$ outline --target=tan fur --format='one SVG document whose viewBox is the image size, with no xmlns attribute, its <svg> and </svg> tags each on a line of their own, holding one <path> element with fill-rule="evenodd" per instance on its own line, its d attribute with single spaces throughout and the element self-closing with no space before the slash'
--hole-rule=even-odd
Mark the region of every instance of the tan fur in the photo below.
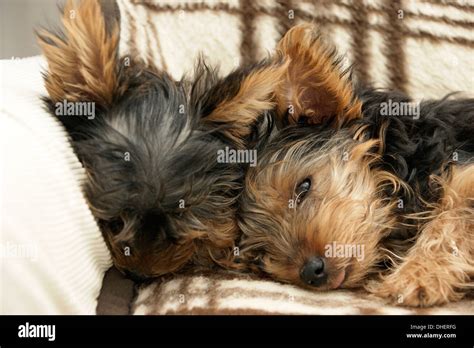
<svg viewBox="0 0 474 348">
<path fill-rule="evenodd" d="M 374 265 L 383 257 L 379 243 L 396 224 L 396 219 L 392 213 L 395 202 L 384 200 L 382 190 L 389 185 L 395 191 L 402 186 L 395 177 L 387 172 L 370 169 L 371 163 L 379 159 L 370 150 L 378 144 L 377 140 L 362 142 L 355 142 L 334 138 L 320 150 L 305 157 L 303 147 L 304 142 L 289 144 L 282 160 L 278 152 L 273 155 L 269 167 L 250 169 L 246 183 L 246 193 L 254 203 L 250 206 L 243 202 L 244 209 L 243 214 L 248 217 L 241 226 L 244 233 L 242 254 L 244 259 L 250 260 L 255 257 L 259 248 L 264 248 L 263 269 L 277 279 L 286 282 L 307 286 L 300 280 L 299 271 L 307 260 L 314 255 L 324 255 L 325 246 L 334 242 L 351 245 L 363 245 L 365 254 L 361 262 L 349 257 L 338 257 L 327 259 L 328 275 L 328 285 L 319 289 L 328 289 L 338 271 L 347 270 L 347 276 L 342 287 L 361 286 Z M 308 176 L 312 177 L 313 184 L 311 192 L 299 206 L 291 208 L 288 203 L 296 198 L 293 193 L 296 184 Z M 348 161 L 341 160 L 347 151 Z"/>
<path fill-rule="evenodd" d="M 207 231 L 197 238 L 194 239 L 196 250 L 193 264 L 196 266 L 209 267 L 213 264 L 216 264 L 228 269 L 232 268 L 236 269 L 242 266 L 234 262 L 235 257 L 234 252 L 235 242 L 239 233 L 238 227 L 236 221 L 233 219 L 229 219 L 223 224 L 218 225 L 212 221 L 210 221 L 206 224 L 207 228 Z"/>
<path fill-rule="evenodd" d="M 321 285 L 312 284 L 311 289 L 326 290 L 339 286 L 348 288 L 363 286 L 379 296 L 395 299 L 398 304 L 410 306 L 430 306 L 458 300 L 474 287 L 474 165 L 450 168 L 441 178 L 433 178 L 442 186 L 444 197 L 437 203 L 424 202 L 427 211 L 404 216 L 397 207 L 398 191 L 403 189 L 403 197 L 414 197 L 416 189 L 388 172 L 380 169 L 388 123 L 381 124 L 376 135 L 372 134 L 369 126 L 350 125 L 350 121 L 361 117 L 361 102 L 355 99 L 350 81 L 341 71 L 333 50 L 323 43 L 310 24 L 292 28 L 278 45 L 277 60 L 282 58 L 289 63 L 283 83 L 276 87 L 277 113 L 282 118 L 292 106 L 294 113 L 289 115 L 289 123 L 296 123 L 301 116 L 309 117 L 309 123 L 330 123 L 336 128 L 349 124 L 334 135 L 325 143 L 312 144 L 313 138 L 285 139 L 281 149 L 273 148 L 260 161 L 256 168 L 250 168 L 246 180 L 246 188 L 241 200 L 242 257 L 253 271 L 263 271 L 278 280 L 307 287 L 300 272 L 309 259 L 315 257 L 324 258 L 324 272 L 327 277 Z M 325 247 L 333 242 L 343 245 L 364 245 L 364 257 L 359 261 L 346 255 L 334 257 L 325 255 Z M 296 200 L 295 187 L 310 178 L 311 189 L 296 207 L 291 207 L 290 202 Z M 381 279 L 373 280 L 379 261 L 385 261 L 394 266 L 384 270 Z M 341 284 L 341 274 L 345 276 Z"/>
<path fill-rule="evenodd" d="M 64 26 L 64 40 L 45 30 L 39 32 L 38 37 L 39 44 L 48 62 L 49 66 L 45 81 L 46 88 L 53 102 L 61 101 L 65 99 L 69 101 L 92 101 L 104 106 L 110 105 L 117 87 L 116 69 L 117 65 L 117 52 L 119 36 L 119 28 L 116 24 L 109 35 L 106 30 L 105 20 L 101 13 L 101 8 L 99 2 L 95 0 L 79 1 L 68 0 L 65 5 L 62 21 Z"/>
<path fill-rule="evenodd" d="M 242 266 L 233 262 L 234 257 L 233 250 L 238 230 L 234 219 L 229 219 L 226 225 L 217 225 L 211 221 L 207 223 L 205 230 L 192 230 L 188 229 L 184 235 L 175 244 L 167 242 L 160 246 L 159 250 L 152 248 L 139 249 L 131 247 L 128 254 L 125 248 L 129 246 L 118 241 L 117 235 L 114 239 L 111 233 L 105 233 L 104 235 L 110 250 L 111 250 L 115 265 L 118 269 L 127 270 L 133 269 L 137 274 L 145 274 L 150 277 L 158 277 L 171 272 L 175 272 L 181 270 L 187 266 L 192 266 L 195 270 L 212 268 L 216 264 L 228 269 L 240 269 Z"/>
<path fill-rule="evenodd" d="M 278 66 L 274 65 L 257 70 L 245 77 L 241 83 L 240 88 L 236 96 L 230 100 L 226 100 L 219 104 L 215 109 L 205 120 L 207 122 L 215 122 L 218 124 L 229 124 L 232 126 L 225 130 L 226 135 L 243 148 L 245 138 L 251 131 L 251 127 L 256 121 L 258 117 L 262 115 L 264 111 L 273 109 L 275 104 L 274 99 L 274 94 L 275 86 L 281 81 L 288 64 L 283 64 Z"/>
<path fill-rule="evenodd" d="M 128 270 L 132 269 L 139 274 L 146 274 L 150 276 L 156 277 L 180 270 L 185 265 L 190 261 L 195 254 L 196 246 L 192 239 L 180 240 L 178 244 L 174 245 L 172 244 L 163 246 L 159 251 L 155 250 L 138 250 L 138 254 L 136 248 L 130 248 L 130 254 L 125 252 L 127 245 L 122 245 L 112 240 L 111 234 L 104 234 L 108 245 L 113 257 L 114 265 L 121 270 Z"/>
<path fill-rule="evenodd" d="M 433 210 L 429 212 L 432 217 L 421 229 L 415 245 L 389 275 L 384 277 L 382 283 L 372 283 L 367 288 L 379 296 L 390 298 L 403 305 L 423 307 L 442 304 L 461 299 L 467 291 L 474 289 L 474 165 L 462 167 L 454 167 L 451 176 L 447 178 L 436 178 L 443 184 L 444 196 L 439 204 Z"/>
<path fill-rule="evenodd" d="M 127 229 L 136 229 L 135 220 L 124 217 L 123 221 L 127 223 L 118 235 L 105 229 L 103 234 L 110 249 L 113 257 L 115 266 L 120 270 L 132 270 L 139 274 L 145 274 L 149 277 L 158 277 L 168 273 L 181 270 L 188 265 L 196 270 L 212 268 L 216 265 L 229 269 L 239 269 L 244 266 L 235 263 L 234 247 L 239 231 L 233 215 L 229 214 L 229 218 L 224 220 L 219 224 L 213 220 L 207 221 L 201 221 L 201 229 L 196 230 L 185 224 L 178 229 L 185 231 L 177 241 L 173 242 L 167 241 L 158 247 L 146 246 L 142 248 L 137 248 L 122 242 L 121 234 L 127 234 Z M 94 207 L 90 206 L 96 217 L 102 215 Z M 222 212 L 216 210 L 216 215 Z M 129 253 L 125 248 L 129 247 Z"/>
<path fill-rule="evenodd" d="M 260 262 L 259 268 L 278 280 L 307 287 L 301 280 L 299 271 L 310 257 L 324 255 L 326 245 L 333 243 L 364 246 L 364 255 L 361 261 L 349 257 L 325 258 L 328 281 L 317 290 L 330 289 L 335 277 L 343 270 L 347 273 L 342 288 L 363 287 L 377 295 L 388 298 L 400 305 L 425 307 L 459 300 L 468 292 L 474 289 L 474 251 L 474 165 L 452 168 L 451 173 L 441 178 L 432 178 L 441 184 L 444 194 L 440 202 L 424 213 L 413 217 L 420 220 L 420 231 L 410 250 L 405 248 L 387 250 L 384 237 L 404 225 L 396 207 L 396 191 L 403 190 L 410 195 L 410 190 L 406 184 L 388 172 L 371 168 L 379 159 L 376 148 L 381 145 L 379 140 L 358 141 L 348 140 L 344 135 L 340 138 L 334 137 L 321 149 L 308 153 L 304 151 L 305 141 L 296 140 L 285 148 L 272 154 L 262 167 L 250 168 L 246 181 L 246 191 L 242 204 L 243 219 L 240 226 L 244 234 L 242 241 L 242 255 L 253 271 L 257 271 L 252 262 Z M 294 187 L 306 177 L 311 177 L 313 182 L 311 190 L 302 203 L 294 208 L 289 207 L 289 201 L 294 199 Z M 393 261 L 393 267 L 381 275 L 381 279 L 369 282 L 377 264 L 387 257 Z M 383 192 L 388 188 L 392 190 L 391 200 Z M 341 160 L 342 153 L 349 154 L 346 160 Z M 360 133 L 359 138 L 366 138 Z"/>
<path fill-rule="evenodd" d="M 348 121 L 361 117 L 361 102 L 354 97 L 352 86 L 347 75 L 341 71 L 341 64 L 335 59 L 335 51 L 322 40 L 314 26 L 309 24 L 295 26 L 289 30 L 279 43 L 277 49 L 277 58 L 281 56 L 290 63 L 286 72 L 284 82 L 277 87 L 278 113 L 283 116 L 290 108 L 289 119 L 290 123 L 296 123 L 301 116 L 308 117 L 310 123 L 316 124 L 324 121 L 329 117 L 336 116 L 330 120 L 337 127 Z"/>
</svg>

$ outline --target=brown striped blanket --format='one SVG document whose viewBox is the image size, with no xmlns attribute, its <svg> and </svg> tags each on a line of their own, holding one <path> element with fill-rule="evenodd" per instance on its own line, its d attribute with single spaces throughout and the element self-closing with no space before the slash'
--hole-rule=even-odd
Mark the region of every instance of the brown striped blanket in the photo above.
<svg viewBox="0 0 474 348">
<path fill-rule="evenodd" d="M 354 65 L 356 79 L 381 87 L 395 88 L 407 92 L 415 98 L 438 98 L 457 90 L 474 96 L 474 0 L 280 0 L 210 0 L 206 1 L 188 0 L 116 0 L 121 14 L 121 53 L 139 55 L 168 71 L 172 76 L 178 79 L 185 73 L 191 71 L 198 56 L 202 53 L 211 63 L 220 65 L 224 75 L 241 63 L 247 63 L 267 56 L 268 52 L 272 52 L 279 37 L 293 25 L 307 21 L 316 23 L 326 37 L 336 45 L 340 53 L 345 54 L 347 63 Z"/>
<path fill-rule="evenodd" d="M 307 315 L 311 314 L 338 315 L 346 315 L 367 314 L 371 315 L 386 314 L 394 315 L 417 314 L 474 314 L 474 297 L 469 297 L 460 302 L 454 303 L 439 307 L 420 309 L 394 306 L 387 304 L 382 300 L 361 290 L 339 290 L 327 292 L 313 292 L 290 285 L 277 283 L 269 280 L 257 279 L 241 274 L 219 272 L 213 274 L 189 275 L 177 276 L 139 288 L 137 297 L 132 307 L 132 313 L 137 315 L 154 314 L 238 314 L 242 315 L 251 314 L 292 314 Z"/>
<path fill-rule="evenodd" d="M 177 79 L 192 70 L 196 58 L 202 53 L 210 63 L 220 65 L 222 74 L 226 74 L 238 65 L 262 58 L 274 49 L 276 41 L 291 26 L 306 21 L 317 23 L 322 31 L 346 57 L 346 64 L 353 64 L 356 79 L 381 87 L 395 88 L 406 92 L 416 98 L 438 98 L 454 91 L 461 91 L 468 95 L 474 96 L 474 2 L 470 0 L 445 1 L 441 0 L 330 0 L 230 0 L 226 1 L 136 0 L 115 0 L 121 16 L 121 55 L 138 55 L 147 61 L 152 61 Z M 292 286 L 232 273 L 179 276 L 161 280 L 140 289 L 131 310 L 135 314 L 367 314 L 474 314 L 474 299 L 470 297 L 460 302 L 437 308 L 417 309 L 390 306 L 362 291 L 341 290 L 321 293 L 307 291 Z"/>
</svg>

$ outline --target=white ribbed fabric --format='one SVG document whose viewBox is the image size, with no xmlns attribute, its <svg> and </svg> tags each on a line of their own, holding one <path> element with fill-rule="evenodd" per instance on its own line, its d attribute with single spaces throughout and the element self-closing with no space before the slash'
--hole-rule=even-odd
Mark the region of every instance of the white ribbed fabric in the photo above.
<svg viewBox="0 0 474 348">
<path fill-rule="evenodd" d="M 85 177 L 84 171 L 73 152 L 65 132 L 57 120 L 45 111 L 39 97 L 46 94 L 41 75 L 45 62 L 41 56 L 18 60 L 0 60 L 0 284 L 0 314 L 95 314 L 98 297 L 104 274 L 111 264 L 110 254 L 82 193 L 80 183 Z"/>
</svg>

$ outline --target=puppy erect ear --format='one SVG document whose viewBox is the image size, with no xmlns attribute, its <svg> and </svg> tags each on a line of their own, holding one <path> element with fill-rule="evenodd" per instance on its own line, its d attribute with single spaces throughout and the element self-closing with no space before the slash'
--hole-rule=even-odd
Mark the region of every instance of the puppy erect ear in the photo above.
<svg viewBox="0 0 474 348">
<path fill-rule="evenodd" d="M 71 102 L 80 101 L 88 101 L 95 102 L 105 108 L 110 105 L 117 89 L 117 58 L 119 34 L 119 25 L 115 22 L 107 26 L 98 0 L 84 0 L 78 1 L 68 0 L 64 7 L 62 20 L 64 27 L 64 33 L 58 34 L 45 30 L 38 31 L 38 38 L 39 44 L 47 60 L 49 68 L 45 76 L 45 85 L 50 97 L 53 102 L 66 100 Z"/>
<path fill-rule="evenodd" d="M 283 63 L 274 64 L 270 62 L 262 62 L 254 66 L 235 71 L 223 79 L 217 82 L 206 94 L 206 101 L 204 107 L 212 110 L 203 112 L 203 122 L 217 126 L 221 128 L 221 132 L 238 147 L 242 148 L 246 147 L 248 138 L 251 134 L 260 117 L 266 113 L 273 110 L 276 104 L 275 95 L 275 86 L 281 84 L 285 72 L 288 68 L 288 63 Z"/>
<path fill-rule="evenodd" d="M 341 59 L 336 58 L 336 51 L 323 42 L 319 34 L 313 25 L 306 24 L 296 26 L 289 30 L 277 45 L 277 59 L 283 59 L 290 62 L 283 82 L 277 89 L 276 95 L 278 103 L 277 107 L 280 120 L 284 123 L 294 123 L 303 122 L 303 116 L 308 123 L 313 124 L 328 122 L 338 128 L 349 120 L 359 118 L 361 114 L 361 102 L 355 98 L 348 71 L 341 71 Z"/>
</svg>

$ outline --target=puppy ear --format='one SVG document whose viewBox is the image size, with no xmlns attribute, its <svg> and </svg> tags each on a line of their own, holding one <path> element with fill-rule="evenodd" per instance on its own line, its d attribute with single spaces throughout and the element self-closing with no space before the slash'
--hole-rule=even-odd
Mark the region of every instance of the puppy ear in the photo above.
<svg viewBox="0 0 474 348">
<path fill-rule="evenodd" d="M 62 22 L 64 26 L 64 32 L 58 34 L 43 29 L 38 32 L 38 41 L 48 63 L 48 70 L 45 76 L 45 86 L 53 103 L 64 100 L 73 101 L 89 101 L 98 103 L 101 107 L 107 107 L 111 104 L 118 85 L 117 78 L 117 59 L 119 35 L 119 25 L 115 22 L 107 24 L 98 0 L 86 0 L 78 1 L 68 0 L 63 9 Z"/>
<path fill-rule="evenodd" d="M 353 89 L 348 72 L 341 69 L 341 59 L 337 58 L 335 49 L 325 44 L 313 25 L 306 24 L 296 26 L 289 30 L 277 45 L 277 59 L 283 59 L 290 62 L 283 82 L 277 89 L 278 113 L 283 123 L 294 123 L 303 122 L 303 116 L 308 123 L 313 124 L 328 122 L 338 127 L 350 120 L 359 118 L 361 114 L 361 102 L 355 98 Z"/>
<path fill-rule="evenodd" d="M 236 71 L 232 73 L 217 83 L 208 93 L 208 105 L 213 105 L 212 110 L 203 116 L 203 122 L 213 124 L 213 126 L 220 126 L 221 132 L 239 148 L 244 148 L 247 141 L 260 117 L 274 109 L 276 104 L 275 95 L 275 86 L 281 84 L 285 72 L 288 68 L 287 64 L 275 64 L 268 62 L 262 62 L 256 66 Z"/>
</svg>

